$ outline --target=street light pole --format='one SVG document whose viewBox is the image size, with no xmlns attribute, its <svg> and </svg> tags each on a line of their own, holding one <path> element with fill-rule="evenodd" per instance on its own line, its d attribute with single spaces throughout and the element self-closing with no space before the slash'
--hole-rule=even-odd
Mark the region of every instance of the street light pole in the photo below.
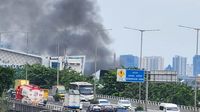
<svg viewBox="0 0 200 112">
<path fill-rule="evenodd" d="M 123 27 L 126 29 L 138 31 L 141 33 L 141 37 L 140 52 L 140 70 L 142 70 L 142 60 L 143 46 L 143 33 L 147 31 L 161 31 L 158 29 L 146 30 L 142 29 L 138 29 L 127 27 Z M 146 90 L 145 105 L 145 109 L 147 112 L 147 108 L 148 96 L 148 76 L 146 78 Z M 141 105 L 141 101 L 140 103 L 141 99 L 141 83 L 139 83 L 139 105 Z M 146 74 L 147 76 L 148 74 L 149 73 Z"/>
<path fill-rule="evenodd" d="M 27 71 L 28 67 L 27 69 L 28 62 L 27 64 L 27 57 L 26 59 L 26 64 L 25 68 L 26 74 L 25 78 L 27 81 L 28 77 L 28 69 Z M 26 32 L 26 39 L 27 47 L 26 52 L 28 56 L 28 48 L 29 50 L 28 45 L 28 32 Z"/>
<path fill-rule="evenodd" d="M 197 33 L 196 46 L 196 57 L 198 54 L 198 48 L 199 34 L 200 28 L 191 27 L 179 25 L 179 27 L 181 27 L 191 29 L 196 31 Z M 195 74 L 195 84 L 194 97 L 194 103 L 195 111 L 198 111 L 196 110 L 197 104 L 197 74 Z"/>
<path fill-rule="evenodd" d="M 1 36 L 2 32 L 0 32 L 0 48 L 2 45 L 2 41 Z"/>
<path fill-rule="evenodd" d="M 95 51 L 94 64 L 94 70 L 95 74 L 93 75 L 95 75 L 94 78 L 94 100 L 96 100 L 96 77 L 97 63 L 97 43 L 95 46 Z M 99 32 L 102 31 L 108 31 L 113 29 L 103 29 L 101 30 L 96 30 L 96 34 L 97 36 Z"/>
<path fill-rule="evenodd" d="M 57 50 L 57 54 L 58 58 L 57 65 L 57 85 L 59 85 L 59 70 L 60 66 L 59 59 L 59 41 L 58 39 Z"/>
</svg>

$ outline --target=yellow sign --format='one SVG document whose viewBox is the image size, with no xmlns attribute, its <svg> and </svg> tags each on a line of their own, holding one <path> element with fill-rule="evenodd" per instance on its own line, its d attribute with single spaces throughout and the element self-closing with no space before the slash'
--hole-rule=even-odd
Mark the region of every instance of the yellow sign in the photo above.
<svg viewBox="0 0 200 112">
<path fill-rule="evenodd" d="M 124 69 L 117 69 L 117 81 L 122 82 L 126 81 L 126 70 Z"/>
<path fill-rule="evenodd" d="M 118 74 L 120 77 L 124 77 L 125 74 L 123 70 L 120 70 L 118 73 Z"/>
</svg>

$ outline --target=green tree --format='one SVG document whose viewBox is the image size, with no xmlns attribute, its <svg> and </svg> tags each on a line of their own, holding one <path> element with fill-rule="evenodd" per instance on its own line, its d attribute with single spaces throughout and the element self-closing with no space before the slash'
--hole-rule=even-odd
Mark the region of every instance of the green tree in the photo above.
<svg viewBox="0 0 200 112">
<path fill-rule="evenodd" d="M 61 71 L 60 72 L 60 83 L 66 87 L 67 90 L 69 88 L 69 84 L 70 82 L 83 81 L 92 82 L 90 77 L 85 77 L 87 76 L 82 75 L 79 73 L 69 68 Z"/>
<path fill-rule="evenodd" d="M 2 95 L 2 93 L 4 90 L 8 90 L 9 89 L 11 85 L 13 85 L 14 71 L 12 68 L 8 68 L 0 67 L 0 95 Z"/>
</svg>

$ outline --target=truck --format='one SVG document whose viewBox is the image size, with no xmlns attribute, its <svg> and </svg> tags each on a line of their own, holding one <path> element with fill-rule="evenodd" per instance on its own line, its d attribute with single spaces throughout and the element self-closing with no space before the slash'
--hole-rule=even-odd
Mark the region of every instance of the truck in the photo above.
<svg viewBox="0 0 200 112">
<path fill-rule="evenodd" d="M 52 96 L 59 95 L 59 97 L 62 99 L 60 100 L 64 100 L 64 99 L 66 92 L 65 86 L 61 85 L 54 85 L 56 86 L 52 86 L 52 90 L 51 93 L 52 91 Z"/>
<path fill-rule="evenodd" d="M 15 80 L 15 85 L 14 89 L 16 90 L 18 86 L 25 85 L 29 85 L 29 80 L 20 79 L 16 79 L 18 80 Z"/>
<path fill-rule="evenodd" d="M 16 88 L 16 94 L 15 99 L 21 101 L 23 103 L 31 104 L 32 105 L 36 105 L 43 104 L 44 100 L 44 92 L 40 87 L 35 85 L 30 85 L 31 84 L 27 85 L 21 85 Z"/>
<path fill-rule="evenodd" d="M 82 109 L 82 106 L 80 102 L 80 94 L 78 90 L 72 90 L 70 89 L 68 93 L 65 94 L 64 102 L 63 103 L 63 107 L 68 110 L 76 110 L 77 111 Z"/>
</svg>

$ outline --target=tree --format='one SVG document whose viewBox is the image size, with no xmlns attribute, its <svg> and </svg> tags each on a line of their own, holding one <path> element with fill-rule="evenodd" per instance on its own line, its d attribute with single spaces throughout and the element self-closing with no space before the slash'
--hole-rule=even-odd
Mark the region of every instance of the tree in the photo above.
<svg viewBox="0 0 200 112">
<path fill-rule="evenodd" d="M 91 82 L 92 82 L 91 78 L 89 77 L 85 77 L 87 76 L 82 75 L 79 73 L 69 68 L 61 71 L 60 72 L 60 83 L 64 85 L 66 88 L 67 90 L 69 87 L 70 82 L 82 81 Z"/>
<path fill-rule="evenodd" d="M 2 95 L 2 93 L 4 90 L 8 90 L 9 89 L 12 84 L 13 86 L 14 70 L 12 68 L 8 68 L 0 67 L 0 95 Z"/>
</svg>

